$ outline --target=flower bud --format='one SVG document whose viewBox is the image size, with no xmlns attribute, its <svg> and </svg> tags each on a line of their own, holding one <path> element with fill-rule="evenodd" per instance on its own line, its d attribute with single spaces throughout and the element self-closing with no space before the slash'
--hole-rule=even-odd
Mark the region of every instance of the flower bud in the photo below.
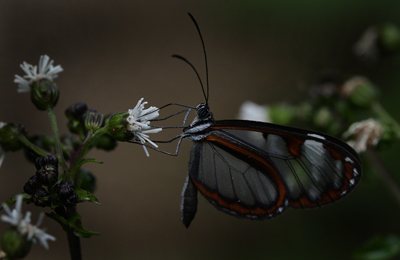
<svg viewBox="0 0 400 260">
<path fill-rule="evenodd" d="M 1 240 L 1 247 L 2 249 L 6 254 L 7 259 L 14 259 L 23 258 L 29 253 L 32 243 L 33 242 L 28 240 L 26 235 L 23 235 L 14 228 L 11 228 L 4 233 Z"/>
<path fill-rule="evenodd" d="M 367 79 L 359 76 L 355 76 L 344 83 L 341 90 L 341 95 L 349 99 L 352 104 L 361 108 L 367 108 L 371 106 L 378 98 L 378 92 L 374 85 Z"/>
<path fill-rule="evenodd" d="M 36 165 L 35 163 L 37 170 L 36 175 L 38 179 L 43 185 L 48 186 L 55 184 L 58 180 L 58 160 L 56 156 L 54 155 L 47 155 L 49 156 L 45 156 L 39 157 L 36 161 Z"/>
<path fill-rule="evenodd" d="M 39 181 L 37 176 L 35 175 L 33 175 L 24 186 L 23 188 L 25 193 L 29 194 L 30 195 L 34 194 L 38 189 L 42 187 L 42 183 Z"/>
<path fill-rule="evenodd" d="M 310 102 L 303 102 L 298 106 L 296 110 L 297 110 L 297 114 L 300 119 L 306 122 L 310 122 L 312 119 L 314 112 L 313 114 L 313 109 L 314 109 Z"/>
<path fill-rule="evenodd" d="M 55 83 L 53 81 L 46 79 L 41 79 L 43 80 L 34 81 L 32 84 L 31 95 L 31 99 L 37 109 L 41 110 L 45 110 L 49 107 L 53 107 L 57 104 L 59 96 L 59 90 Z"/>
<path fill-rule="evenodd" d="M 388 23 L 383 25 L 382 25 L 380 29 L 379 39 L 379 46 L 382 50 L 382 51 L 386 53 L 390 53 L 397 50 L 400 46 L 400 31 L 399 29 L 396 25 Z"/>
<path fill-rule="evenodd" d="M 122 113 L 116 114 L 109 119 L 107 126 L 108 132 L 115 140 L 120 141 L 126 141 L 131 140 L 135 137 L 134 133 L 129 130 L 128 129 L 128 124 L 127 119 L 129 116 L 129 112 L 124 112 L 126 113 Z"/>
<path fill-rule="evenodd" d="M 79 102 L 75 104 L 68 107 L 65 113 L 68 119 L 73 120 L 71 119 L 80 120 L 84 114 L 88 109 L 87 104 L 83 102 Z"/>
<path fill-rule="evenodd" d="M 55 185 L 54 188 L 58 196 L 58 199 L 60 203 L 64 204 L 64 206 L 69 207 L 74 206 L 78 200 L 78 196 L 77 195 L 74 191 L 74 185 L 67 181 L 61 181 L 61 182 Z"/>
<path fill-rule="evenodd" d="M 329 125 L 333 120 L 333 116 L 330 110 L 326 107 L 322 107 L 315 113 L 313 122 L 315 126 L 319 127 L 320 128 L 327 128 Z"/>
<path fill-rule="evenodd" d="M 51 166 L 58 167 L 58 160 L 57 156 L 51 154 L 51 155 L 44 156 L 37 158 L 36 162 L 35 163 L 36 169 L 38 170 L 44 167 L 45 166 L 49 165 Z"/>
<path fill-rule="evenodd" d="M 93 131 L 93 132 L 99 129 L 103 126 L 104 122 L 104 115 L 100 113 L 94 112 L 87 112 L 85 116 L 85 120 L 84 122 L 86 131 Z"/>
<path fill-rule="evenodd" d="M 65 112 L 66 115 L 69 120 L 67 124 L 68 128 L 69 129 L 71 133 L 79 134 L 83 135 L 85 131 L 83 121 L 84 115 L 88 109 L 87 105 L 82 102 L 80 102 L 70 106 Z"/>
<path fill-rule="evenodd" d="M 23 125 L 11 123 L 1 123 L 0 121 L 0 146 L 6 151 L 17 151 L 23 148 L 23 144 L 19 141 L 19 137 L 25 135 L 26 135 L 26 131 Z"/>
<path fill-rule="evenodd" d="M 291 123 L 295 116 L 295 111 L 293 107 L 287 104 L 279 104 L 277 105 L 271 106 L 270 109 L 269 115 L 271 119 L 271 122 L 278 124 L 287 125 Z"/>
<path fill-rule="evenodd" d="M 30 200 L 37 206 L 40 207 L 45 207 L 50 205 L 50 196 L 46 189 L 42 188 L 41 188 L 37 190 L 36 191 L 32 196 Z"/>
</svg>

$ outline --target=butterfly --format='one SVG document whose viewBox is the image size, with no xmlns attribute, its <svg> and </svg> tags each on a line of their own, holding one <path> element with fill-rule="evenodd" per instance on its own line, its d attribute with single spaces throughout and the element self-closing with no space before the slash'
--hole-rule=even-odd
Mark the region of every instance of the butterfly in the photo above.
<svg viewBox="0 0 400 260">
<path fill-rule="evenodd" d="M 200 104 L 195 108 L 196 117 L 190 125 L 183 127 L 183 133 L 174 139 L 179 138 L 178 149 L 183 138 L 193 141 L 190 156 L 189 168 L 181 196 L 180 213 L 182 223 L 188 228 L 197 213 L 198 195 L 199 191 L 216 209 L 239 218 L 255 220 L 269 219 L 278 215 L 290 208 L 316 208 L 340 200 L 351 192 L 361 179 L 362 168 L 359 156 L 351 147 L 341 140 L 326 134 L 285 126 L 262 122 L 242 120 L 215 120 L 208 104 L 209 91 L 207 58 L 204 42 L 198 24 L 190 12 L 189 15 L 196 27 L 202 43 L 206 67 L 207 93 L 205 92 L 201 78 L 192 64 L 180 55 L 172 55 L 184 61 L 193 68 L 200 82 L 206 102 Z"/>
</svg>

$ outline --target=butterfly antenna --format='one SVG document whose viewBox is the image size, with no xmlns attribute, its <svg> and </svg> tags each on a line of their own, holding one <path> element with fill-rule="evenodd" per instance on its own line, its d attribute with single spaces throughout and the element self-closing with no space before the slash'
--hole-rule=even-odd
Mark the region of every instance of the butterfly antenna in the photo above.
<svg viewBox="0 0 400 260">
<path fill-rule="evenodd" d="M 208 64 L 207 59 L 206 50 L 203 38 L 199 27 L 195 19 L 191 13 L 188 13 L 188 14 L 192 20 L 196 27 L 201 40 L 204 55 L 206 72 L 206 78 L 207 94 L 205 94 L 204 87 L 203 89 L 203 93 L 205 97 L 206 101 L 206 104 L 208 104 L 209 90 L 209 83 L 208 68 Z M 201 86 L 203 87 L 203 85 Z"/>
<path fill-rule="evenodd" d="M 185 58 L 179 55 L 173 54 L 175 55 L 172 55 L 173 58 L 177 58 L 183 61 L 189 65 L 193 69 L 197 76 L 202 88 L 203 94 L 205 97 L 207 102 L 207 97 L 205 93 L 203 84 L 200 76 L 198 72 L 192 63 L 191 63 Z"/>
</svg>

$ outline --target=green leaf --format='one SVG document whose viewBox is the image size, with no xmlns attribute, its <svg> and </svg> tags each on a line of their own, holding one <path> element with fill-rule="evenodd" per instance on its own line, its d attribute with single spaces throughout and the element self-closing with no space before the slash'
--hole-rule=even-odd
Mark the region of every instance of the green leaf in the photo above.
<svg viewBox="0 0 400 260">
<path fill-rule="evenodd" d="M 15 204 L 16 200 L 18 195 L 22 195 L 23 196 L 23 200 L 25 201 L 30 199 L 31 197 L 32 196 L 26 193 L 21 193 L 23 194 L 18 194 L 12 197 L 5 202 L 4 203 L 8 206 L 10 207 L 11 206 L 14 204 Z M 3 208 L 1 205 L 0 210 L 4 209 Z"/>
<path fill-rule="evenodd" d="M 101 233 L 89 231 L 82 227 L 82 217 L 77 213 L 73 214 L 69 220 L 68 221 L 64 218 L 63 217 L 52 212 L 53 213 L 46 213 L 47 216 L 57 221 L 62 227 L 66 232 L 71 232 L 78 237 L 83 238 L 89 238 L 93 236 L 97 236 Z"/>
<path fill-rule="evenodd" d="M 104 163 L 93 158 L 84 158 L 86 159 L 82 159 L 79 164 L 79 166 L 80 168 L 83 164 L 88 163 L 90 162 L 99 164 L 103 164 Z"/>
<path fill-rule="evenodd" d="M 395 256 L 400 254 L 400 237 L 393 235 L 385 237 L 376 236 L 372 238 L 365 244 L 354 252 L 354 258 L 360 260 L 384 260 L 391 259 Z"/>
<path fill-rule="evenodd" d="M 84 190 L 80 189 L 75 189 L 74 191 L 78 196 L 78 203 L 81 202 L 87 202 L 85 201 L 93 202 L 97 204 L 101 204 L 96 197 L 92 194 Z"/>
</svg>

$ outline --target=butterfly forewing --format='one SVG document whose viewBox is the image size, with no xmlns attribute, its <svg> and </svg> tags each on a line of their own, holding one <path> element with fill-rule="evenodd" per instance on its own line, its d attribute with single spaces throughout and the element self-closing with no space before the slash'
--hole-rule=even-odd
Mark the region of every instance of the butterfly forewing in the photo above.
<svg viewBox="0 0 400 260">
<path fill-rule="evenodd" d="M 239 160 L 233 155 L 224 149 L 209 142 L 195 142 L 192 148 L 191 159 L 191 163 L 197 161 L 198 168 L 191 167 L 189 174 L 192 180 L 199 190 L 215 207 L 232 215 L 247 218 L 269 218 L 275 215 L 279 204 L 282 204 L 279 213 L 283 211 L 283 203 L 279 202 L 278 193 L 278 186 L 270 177 L 264 174 L 261 170 L 251 166 L 247 160 Z"/>
<path fill-rule="evenodd" d="M 211 131 L 203 141 L 194 142 L 192 150 L 189 175 L 201 193 L 217 208 L 228 213 L 242 218 L 263 219 L 272 217 L 282 212 L 289 206 L 296 208 L 307 208 L 321 206 L 339 200 L 351 191 L 360 179 L 361 167 L 358 155 L 346 144 L 342 141 L 326 135 L 299 129 L 252 121 L 234 120 L 225 120 L 216 122 Z"/>
</svg>

